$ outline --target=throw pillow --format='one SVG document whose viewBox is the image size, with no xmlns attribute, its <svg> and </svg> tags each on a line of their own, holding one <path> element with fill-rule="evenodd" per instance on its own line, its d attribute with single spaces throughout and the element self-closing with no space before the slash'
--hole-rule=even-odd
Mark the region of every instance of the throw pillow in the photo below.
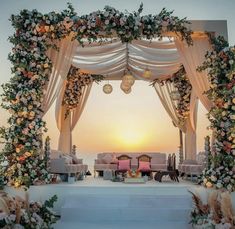
<svg viewBox="0 0 235 229">
<path fill-rule="evenodd" d="M 140 161 L 139 162 L 139 168 L 137 168 L 141 171 L 147 171 L 151 170 L 150 166 L 150 162 Z"/>
<path fill-rule="evenodd" d="M 108 153 L 104 155 L 102 159 L 105 164 L 110 164 L 112 160 L 112 155 L 109 153 Z"/>
<path fill-rule="evenodd" d="M 115 154 L 114 155 L 113 153 L 112 158 L 111 164 L 118 164 L 118 160 Z"/>
<path fill-rule="evenodd" d="M 63 155 L 60 157 L 65 159 L 65 163 L 68 164 L 72 164 L 73 162 L 72 161 L 72 157 L 71 157 L 68 155 Z"/>
<path fill-rule="evenodd" d="M 72 159 L 72 163 L 75 164 L 79 164 L 79 160 L 76 155 L 73 155 L 72 153 L 71 157 Z"/>
<path fill-rule="evenodd" d="M 129 159 L 127 160 L 119 160 L 118 163 L 118 170 L 125 170 L 123 171 L 127 170 L 130 170 L 130 160 Z"/>
</svg>

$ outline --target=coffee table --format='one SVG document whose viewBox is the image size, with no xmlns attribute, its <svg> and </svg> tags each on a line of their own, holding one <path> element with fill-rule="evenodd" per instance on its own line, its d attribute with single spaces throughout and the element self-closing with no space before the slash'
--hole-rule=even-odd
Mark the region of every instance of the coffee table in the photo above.
<svg viewBox="0 0 235 229">
<path fill-rule="evenodd" d="M 129 184 L 141 184 L 146 183 L 145 179 L 142 177 L 138 177 L 140 178 L 137 177 L 135 178 L 124 178 L 124 183 Z"/>
<path fill-rule="evenodd" d="M 155 180 L 159 182 L 162 182 L 162 177 L 165 176 L 169 175 L 169 177 L 170 177 L 172 181 L 179 182 L 178 176 L 176 170 L 171 170 L 167 171 L 169 170 L 166 170 L 162 171 L 157 171 L 154 177 Z"/>
</svg>

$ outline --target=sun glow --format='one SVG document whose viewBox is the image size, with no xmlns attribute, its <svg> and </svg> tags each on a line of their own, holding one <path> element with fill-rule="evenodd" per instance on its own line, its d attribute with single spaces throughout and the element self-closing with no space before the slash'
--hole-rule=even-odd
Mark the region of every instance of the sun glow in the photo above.
<svg viewBox="0 0 235 229">
<path fill-rule="evenodd" d="M 147 140 L 146 133 L 142 131 L 130 128 L 131 129 L 123 129 L 118 132 L 116 136 L 117 136 L 117 139 L 122 148 L 126 149 L 131 150 L 139 149 L 145 145 Z"/>
</svg>

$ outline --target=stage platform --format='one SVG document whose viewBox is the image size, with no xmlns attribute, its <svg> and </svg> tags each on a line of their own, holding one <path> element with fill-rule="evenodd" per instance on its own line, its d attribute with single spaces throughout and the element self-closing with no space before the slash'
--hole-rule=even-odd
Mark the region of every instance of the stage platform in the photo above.
<svg viewBox="0 0 235 229">
<path fill-rule="evenodd" d="M 143 229 L 190 229 L 190 212 L 192 208 L 192 199 L 191 194 L 187 191 L 197 189 L 201 192 L 204 188 L 192 182 L 184 180 L 180 180 L 180 182 L 174 182 L 169 179 L 164 179 L 162 183 L 151 180 L 144 184 L 129 184 L 104 180 L 100 178 L 87 177 L 86 179 L 72 184 L 63 183 L 37 186 L 33 186 L 28 190 L 31 200 L 43 201 L 56 194 L 58 197 L 58 202 L 56 203 L 55 210 L 61 217 L 60 221 L 54 226 L 54 229 Z M 14 195 L 19 195 L 23 197 L 26 193 L 22 190 L 6 187 L 5 191 Z M 235 200 L 235 196 L 233 192 L 233 203 Z"/>
<path fill-rule="evenodd" d="M 174 182 L 169 179 L 164 179 L 162 183 L 157 182 L 153 180 L 148 181 L 144 184 L 128 184 L 120 182 L 115 182 L 104 180 L 100 177 L 96 178 L 88 177 L 83 180 L 75 182 L 76 183 L 71 184 L 64 182 L 58 184 L 54 184 L 35 186 L 31 186 L 28 192 L 29 192 L 30 200 L 39 201 L 43 201 L 56 194 L 58 196 L 58 200 L 55 206 L 55 211 L 60 215 L 61 208 L 65 202 L 66 198 L 72 195 L 123 195 L 179 195 L 190 196 L 188 190 L 199 186 L 189 181 L 182 180 L 178 183 L 179 182 Z M 6 187 L 5 191 L 13 195 L 25 196 L 25 191 L 22 189 L 17 189 L 10 187 Z"/>
</svg>

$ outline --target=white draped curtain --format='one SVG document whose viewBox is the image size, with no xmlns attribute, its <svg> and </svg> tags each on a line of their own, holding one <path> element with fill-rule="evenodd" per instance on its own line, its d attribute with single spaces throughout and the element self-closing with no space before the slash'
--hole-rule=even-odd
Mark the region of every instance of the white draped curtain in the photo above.
<svg viewBox="0 0 235 229">
<path fill-rule="evenodd" d="M 183 64 L 186 71 L 188 77 L 197 97 L 198 97 L 206 109 L 209 111 L 212 106 L 212 103 L 205 94 L 204 92 L 208 90 L 210 85 L 206 71 L 200 72 L 199 73 L 196 69 L 200 66 L 201 66 L 203 62 L 205 59 L 205 55 L 207 51 L 211 50 L 211 45 L 209 41 L 208 36 L 204 35 L 206 36 L 197 36 L 193 37 L 193 45 L 189 46 L 184 42 L 178 38 L 175 39 L 175 44 L 179 53 L 181 57 L 182 63 Z"/>
<path fill-rule="evenodd" d="M 136 40 L 131 43 L 125 44 L 118 40 L 111 42 L 113 43 L 107 42 L 102 45 L 94 44 L 90 44 L 84 47 L 78 47 L 73 60 L 73 65 L 84 70 L 94 74 L 100 74 L 111 79 L 121 79 L 127 67 L 137 79 L 143 79 L 143 73 L 147 67 L 152 73 L 152 79 L 159 78 L 166 78 L 177 71 L 181 67 L 180 56 L 174 44 L 175 43 L 166 38 L 161 41 L 154 40 L 150 42 L 146 40 Z"/>
<path fill-rule="evenodd" d="M 66 81 L 63 86 L 60 94 L 57 100 L 56 105 L 55 113 L 57 126 L 60 132 L 58 146 L 58 150 L 68 154 L 72 151 L 72 132 L 80 117 L 83 111 L 88 98 L 91 90 L 92 84 L 92 83 L 88 85 L 82 87 L 81 95 L 78 106 L 70 112 L 68 116 L 65 118 L 66 109 L 66 105 L 62 105 L 62 101 L 64 96 L 64 92 L 66 85 Z"/>
<path fill-rule="evenodd" d="M 49 78 L 49 81 L 44 91 L 44 96 L 42 104 L 42 107 L 45 115 L 46 113 L 52 105 L 55 100 L 58 96 L 63 86 L 63 84 L 66 79 L 69 70 L 78 45 L 78 43 L 75 39 L 73 42 L 69 36 L 59 41 L 55 42 L 55 46 L 59 47 L 59 50 L 55 50 L 54 48 L 50 48 L 47 52 L 47 56 L 49 57 L 52 62 L 53 65 L 51 74 Z"/>
<path fill-rule="evenodd" d="M 172 99 L 171 95 L 172 91 L 176 90 L 172 84 L 172 83 L 166 81 L 164 84 L 157 82 L 153 85 L 159 97 L 161 102 L 172 121 L 185 135 L 185 159 L 196 159 L 196 135 L 197 113 L 197 98 L 193 90 L 192 89 L 190 100 L 190 114 L 188 118 L 186 119 L 184 123 L 181 123 L 176 109 L 177 103 L 177 102 Z"/>
</svg>

